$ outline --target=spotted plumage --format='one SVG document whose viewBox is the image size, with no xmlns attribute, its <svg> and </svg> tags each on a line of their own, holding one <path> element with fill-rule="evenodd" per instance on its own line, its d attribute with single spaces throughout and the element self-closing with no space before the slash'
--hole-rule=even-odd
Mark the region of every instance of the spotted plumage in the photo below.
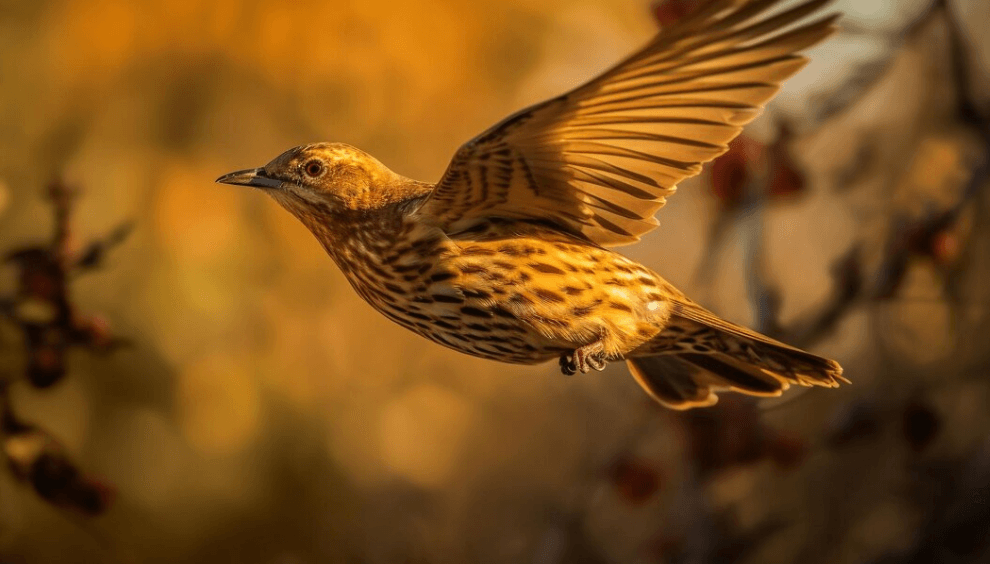
<svg viewBox="0 0 990 564">
<path fill-rule="evenodd" d="M 264 167 L 225 175 L 218 181 L 262 187 L 315 234 L 359 295 L 389 319 L 437 343 L 481 358 L 528 365 L 558 359 L 563 373 L 601 369 L 611 360 L 626 359 L 633 375 L 654 398 L 674 408 L 712 405 L 715 391 L 726 389 L 757 395 L 777 395 L 790 384 L 835 386 L 841 378 L 840 366 L 725 321 L 700 307 L 654 272 L 608 248 L 633 242 L 657 225 L 653 216 L 682 179 L 698 174 L 701 164 L 718 156 L 787 78 L 806 62 L 795 52 L 818 42 L 832 32 L 832 16 L 802 26 L 798 23 L 828 1 L 812 0 L 776 15 L 767 15 L 781 0 L 713 0 L 604 74 L 569 93 L 517 113 L 461 147 L 437 185 L 402 178 L 362 151 L 340 143 L 320 143 L 291 149 Z"/>
</svg>

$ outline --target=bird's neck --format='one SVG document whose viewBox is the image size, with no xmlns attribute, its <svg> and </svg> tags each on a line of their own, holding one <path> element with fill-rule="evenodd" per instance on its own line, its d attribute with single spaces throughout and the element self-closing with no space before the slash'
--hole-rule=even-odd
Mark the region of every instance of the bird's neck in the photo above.
<svg viewBox="0 0 990 564">
<path fill-rule="evenodd" d="M 395 240 L 404 223 L 404 214 L 393 205 L 382 209 L 370 211 L 359 210 L 355 211 L 347 210 L 336 213 L 328 223 L 325 237 L 319 237 L 328 253 L 336 260 L 340 253 L 356 253 L 369 256 L 382 254 L 395 244 Z"/>
<path fill-rule="evenodd" d="M 434 255 L 447 239 L 442 230 L 416 221 L 412 214 L 419 203 L 419 197 L 371 211 L 359 211 L 349 210 L 337 211 L 330 217 L 309 226 L 330 256 L 360 293 L 361 277 L 392 278 L 396 273 L 396 269 L 408 272 L 411 266 L 409 261 L 427 263 L 435 259 Z"/>
</svg>

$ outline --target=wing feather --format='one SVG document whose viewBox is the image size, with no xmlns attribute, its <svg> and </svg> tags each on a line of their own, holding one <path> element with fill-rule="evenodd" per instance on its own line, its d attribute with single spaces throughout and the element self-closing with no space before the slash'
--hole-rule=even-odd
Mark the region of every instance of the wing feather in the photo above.
<svg viewBox="0 0 990 564">
<path fill-rule="evenodd" d="M 834 31 L 834 15 L 800 26 L 799 21 L 823 7 L 831 0 L 808 0 L 795 7 L 767 16 L 783 0 L 714 0 L 654 37 L 648 44 L 596 78 L 569 93 L 518 112 L 462 146 L 431 194 L 417 212 L 452 232 L 484 217 L 505 217 L 540 220 L 602 245 L 627 245 L 658 225 L 653 216 L 676 189 L 677 183 L 700 172 L 702 164 L 716 158 L 780 89 L 780 83 L 803 67 L 807 59 L 795 53 L 822 40 Z"/>
</svg>

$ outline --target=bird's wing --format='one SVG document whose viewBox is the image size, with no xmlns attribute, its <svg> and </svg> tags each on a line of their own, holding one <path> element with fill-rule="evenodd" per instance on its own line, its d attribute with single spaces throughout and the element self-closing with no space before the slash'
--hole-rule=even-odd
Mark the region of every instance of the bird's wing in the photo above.
<svg viewBox="0 0 990 564">
<path fill-rule="evenodd" d="M 713 0 L 691 15 L 659 33 L 649 44 L 600 76 L 566 94 L 518 112 L 462 146 L 430 196 L 422 204 L 417 212 L 451 232 L 484 217 L 537 219 L 605 246 L 631 243 L 658 225 L 653 216 L 681 180 L 699 174 L 702 164 L 722 154 L 728 144 L 778 90 L 781 82 L 799 70 L 807 60 L 795 53 L 819 42 L 833 31 L 836 14 L 790 30 L 782 30 L 827 4 L 831 0 L 809 0 L 776 15 L 766 14 L 782 0 Z"/>
</svg>

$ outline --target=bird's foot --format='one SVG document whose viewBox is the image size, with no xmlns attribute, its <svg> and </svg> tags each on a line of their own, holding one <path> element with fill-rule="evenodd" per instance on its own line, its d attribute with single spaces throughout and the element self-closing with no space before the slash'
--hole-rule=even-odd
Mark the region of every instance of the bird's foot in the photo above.
<svg viewBox="0 0 990 564">
<path fill-rule="evenodd" d="M 607 361 L 605 356 L 603 343 L 597 340 L 596 342 L 579 348 L 574 350 L 572 354 L 561 356 L 559 362 L 562 373 L 566 375 L 572 375 L 579 371 L 586 374 L 591 368 L 601 372 L 607 366 Z"/>
</svg>

